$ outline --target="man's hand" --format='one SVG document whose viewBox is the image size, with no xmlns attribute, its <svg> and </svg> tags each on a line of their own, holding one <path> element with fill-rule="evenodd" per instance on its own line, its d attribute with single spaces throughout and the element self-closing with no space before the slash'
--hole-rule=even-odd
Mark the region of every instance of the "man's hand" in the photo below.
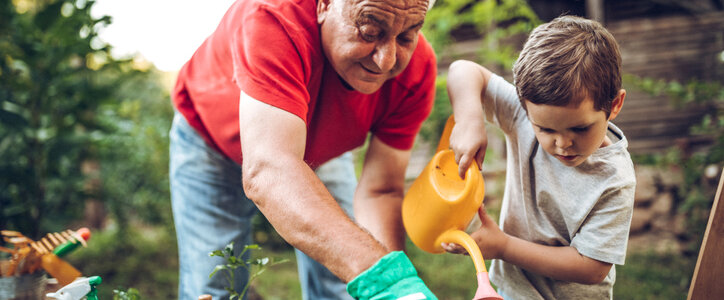
<svg viewBox="0 0 724 300">
<path fill-rule="evenodd" d="M 348 283 L 347 288 L 348 293 L 355 299 L 366 300 L 398 299 L 399 300 L 437 300 L 437 298 L 429 289 L 419 277 L 414 267 L 408 257 L 402 251 L 396 251 L 388 254 L 383 257 L 375 264 Z"/>
</svg>

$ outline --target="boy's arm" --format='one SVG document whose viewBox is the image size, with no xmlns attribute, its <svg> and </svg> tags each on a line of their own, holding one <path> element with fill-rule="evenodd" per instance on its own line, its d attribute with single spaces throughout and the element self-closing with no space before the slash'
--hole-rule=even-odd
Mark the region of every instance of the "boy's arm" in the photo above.
<svg viewBox="0 0 724 300">
<path fill-rule="evenodd" d="M 570 246 L 548 246 L 530 242 L 504 233 L 490 217 L 485 212 L 484 207 L 480 207 L 479 213 L 482 223 L 481 228 L 470 235 L 477 243 L 485 259 L 500 259 L 532 272 L 556 279 L 586 284 L 596 284 L 602 282 L 609 272 L 612 264 L 599 261 L 582 255 L 574 248 Z M 454 253 L 465 253 L 465 249 L 458 245 L 450 244 L 443 244 L 444 250 Z"/>
<path fill-rule="evenodd" d="M 448 93 L 451 103 L 456 124 L 451 134 L 450 145 L 454 152 L 456 161 L 459 165 L 459 174 L 461 179 L 472 162 L 476 161 L 479 168 L 482 166 L 487 142 L 483 109 L 483 100 L 487 84 L 491 76 L 491 72 L 483 67 L 471 61 L 459 60 L 452 63 L 449 68 L 447 87 Z"/>
</svg>

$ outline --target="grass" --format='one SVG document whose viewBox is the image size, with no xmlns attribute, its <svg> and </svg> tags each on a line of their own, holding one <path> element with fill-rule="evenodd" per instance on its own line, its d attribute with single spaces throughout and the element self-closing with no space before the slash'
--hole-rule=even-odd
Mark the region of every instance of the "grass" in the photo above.
<svg viewBox="0 0 724 300">
<path fill-rule="evenodd" d="M 286 250 L 273 250 L 267 251 L 265 247 L 261 251 L 255 252 L 255 256 L 264 257 L 272 257 L 276 259 L 287 259 L 290 261 L 270 267 L 252 283 L 252 289 L 264 299 L 270 300 L 293 299 L 301 299 L 301 288 L 298 277 L 296 259 L 294 250 L 290 249 Z"/>
<path fill-rule="evenodd" d="M 477 288 L 476 270 L 470 256 L 447 254 L 449 253 L 434 254 L 428 253 L 421 250 L 408 241 L 407 246 L 407 252 L 418 271 L 419 275 L 435 295 L 441 300 L 467 300 L 472 299 Z M 486 265 L 489 266 L 489 261 L 486 261 Z"/>
<path fill-rule="evenodd" d="M 622 266 L 617 266 L 617 278 L 614 287 L 614 299 L 630 299 L 634 300 L 655 299 L 686 299 L 690 282 L 693 272 L 696 258 L 685 257 L 672 253 L 641 252 L 628 255 L 626 264 Z M 468 300 L 472 298 L 477 288 L 474 265 L 468 256 L 448 254 L 430 254 L 419 249 L 408 241 L 407 251 L 420 276 L 440 300 Z M 296 268 L 296 262 L 293 250 L 283 250 L 279 251 L 269 252 L 263 255 L 281 258 L 288 258 L 290 262 L 275 266 L 268 270 L 254 282 L 253 286 L 263 299 L 301 299 L 301 291 L 297 277 Z M 488 266 L 490 261 L 485 261 Z"/>
<path fill-rule="evenodd" d="M 138 288 L 143 299 L 176 299 L 178 266 L 175 241 L 171 232 L 161 229 L 136 228 L 123 238 L 113 230 L 95 233 L 91 241 L 92 247 L 78 250 L 68 257 L 68 261 L 86 274 L 103 276 L 103 284 L 99 285 L 100 299 L 112 299 L 112 289 Z M 614 287 L 614 299 L 686 299 L 696 260 L 696 255 L 688 257 L 672 253 L 636 252 L 628 255 L 625 266 L 617 266 L 617 278 Z M 430 254 L 419 249 L 407 240 L 407 252 L 420 276 L 440 300 L 468 300 L 472 298 L 477 288 L 474 265 L 468 256 L 448 254 Z M 257 239 L 264 237 L 265 242 L 258 241 L 263 250 L 253 252 L 255 256 L 289 260 L 288 262 L 270 267 L 252 283 L 253 290 L 264 299 L 301 299 L 301 288 L 298 280 L 296 260 L 293 249 L 283 242 L 273 231 L 264 235 L 254 234 Z M 495 206 L 491 204 L 491 212 L 496 212 Z"/>
<path fill-rule="evenodd" d="M 642 252 L 629 255 L 626 260 L 626 264 L 622 266 L 617 266 L 617 276 L 614 288 L 614 299 L 686 299 L 697 257 L 686 257 L 673 253 Z"/>
</svg>

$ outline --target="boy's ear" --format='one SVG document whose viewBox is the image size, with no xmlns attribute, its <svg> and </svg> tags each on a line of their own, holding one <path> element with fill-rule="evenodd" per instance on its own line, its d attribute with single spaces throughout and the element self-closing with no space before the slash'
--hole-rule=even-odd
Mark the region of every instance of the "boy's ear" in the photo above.
<svg viewBox="0 0 724 300">
<path fill-rule="evenodd" d="M 616 118 L 616 117 L 621 110 L 623 105 L 626 94 L 626 93 L 625 89 L 620 89 L 617 95 L 613 101 L 612 103 L 611 112 L 610 112 L 608 120 L 610 121 Z"/>
</svg>

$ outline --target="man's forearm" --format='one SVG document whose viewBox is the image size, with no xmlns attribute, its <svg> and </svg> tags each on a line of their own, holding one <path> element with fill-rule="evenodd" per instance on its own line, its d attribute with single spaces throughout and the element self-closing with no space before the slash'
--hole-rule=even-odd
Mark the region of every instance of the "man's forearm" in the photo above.
<svg viewBox="0 0 724 300">
<path fill-rule="evenodd" d="M 371 194 L 361 192 L 359 189 L 355 196 L 354 207 L 354 212 L 355 218 L 358 224 L 370 232 L 377 240 L 381 242 L 391 251 L 405 250 L 405 232 L 401 217 L 402 192 L 379 193 Z"/>
<path fill-rule="evenodd" d="M 243 165 L 244 188 L 249 198 L 253 200 L 260 210 L 285 240 L 325 266 L 346 283 L 371 266 L 389 251 L 371 236 L 348 218 L 312 170 L 302 161 L 293 157 L 277 158 L 255 163 L 245 161 Z"/>
</svg>

